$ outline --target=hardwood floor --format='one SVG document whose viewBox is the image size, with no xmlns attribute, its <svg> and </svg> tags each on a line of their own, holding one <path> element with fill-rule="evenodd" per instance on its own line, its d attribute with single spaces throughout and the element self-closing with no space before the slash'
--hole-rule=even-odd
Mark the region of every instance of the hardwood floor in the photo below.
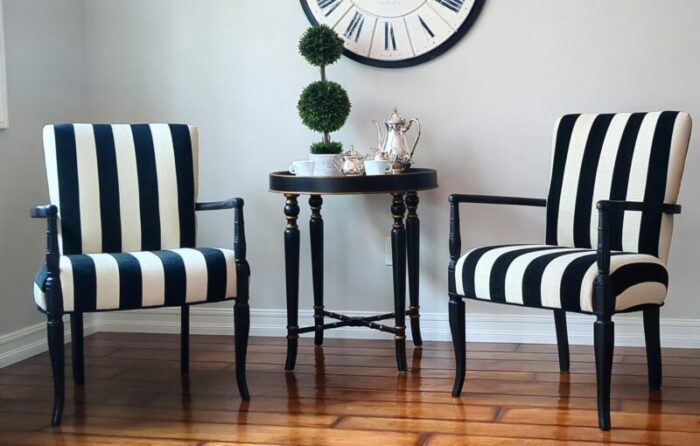
<svg viewBox="0 0 700 446">
<path fill-rule="evenodd" d="M 409 372 L 397 373 L 391 340 L 326 340 L 323 348 L 314 349 L 312 337 L 301 339 L 296 372 L 284 373 L 285 343 L 282 338 L 250 338 L 247 375 L 253 401 L 242 404 L 234 382 L 232 337 L 192 335 L 190 374 L 184 380 L 179 373 L 179 336 L 172 335 L 99 333 L 85 339 L 86 386 L 75 391 L 68 365 L 65 420 L 61 428 L 50 427 L 51 384 L 48 354 L 43 354 L 0 370 L 0 445 L 222 445 L 239 444 L 292 445 L 328 444 L 339 445 L 581 445 L 595 443 L 619 444 L 700 445 L 700 350 L 664 349 L 664 386 L 661 391 L 648 391 L 643 348 L 616 348 L 612 394 L 613 430 L 605 434 L 597 429 L 593 347 L 571 346 L 571 374 L 559 374 L 555 345 L 468 344 L 468 373 L 462 398 L 450 397 L 453 359 L 450 343 L 426 342 L 422 350 L 409 348 Z"/>
</svg>

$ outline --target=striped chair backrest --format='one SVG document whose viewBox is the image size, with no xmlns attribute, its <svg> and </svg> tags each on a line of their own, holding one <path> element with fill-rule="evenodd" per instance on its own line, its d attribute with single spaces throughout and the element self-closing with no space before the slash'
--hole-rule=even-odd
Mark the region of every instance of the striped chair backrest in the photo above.
<svg viewBox="0 0 700 446">
<path fill-rule="evenodd" d="M 59 245 L 63 254 L 142 251 L 194 246 L 196 229 L 194 208 L 197 196 L 197 179 L 198 135 L 196 127 L 180 124 L 62 124 L 45 126 L 43 134 L 45 157 L 50 198 L 59 208 Z"/>
<path fill-rule="evenodd" d="M 546 244 L 590 248 L 597 246 L 597 230 L 598 214 L 595 203 L 603 199 L 638 201 L 659 205 L 663 203 L 676 203 L 679 191 L 691 129 L 691 119 L 688 113 L 666 111 L 646 113 L 592 114 L 572 114 L 561 117 L 556 123 L 554 132 L 552 170 L 547 206 Z M 673 227 L 673 216 L 629 211 L 623 214 L 611 216 L 611 249 L 651 254 L 665 261 L 668 255 Z"/>
</svg>

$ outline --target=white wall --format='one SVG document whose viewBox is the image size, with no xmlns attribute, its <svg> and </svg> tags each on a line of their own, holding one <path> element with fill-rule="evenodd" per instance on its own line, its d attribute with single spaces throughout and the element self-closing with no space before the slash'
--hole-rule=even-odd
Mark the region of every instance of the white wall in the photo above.
<svg viewBox="0 0 700 446">
<path fill-rule="evenodd" d="M 31 221 L 28 214 L 31 206 L 47 202 L 47 193 L 41 141 L 41 127 L 48 122 L 68 122 L 85 119 L 84 9 L 83 0 L 4 0 L 4 15 L 10 127 L 0 131 L 0 335 L 43 321 L 33 304 L 32 283 L 34 274 L 43 261 L 45 222 Z"/>
<path fill-rule="evenodd" d="M 579 111 L 641 111 L 661 109 L 685 109 L 700 119 L 700 96 L 696 95 L 700 61 L 695 55 L 700 43 L 700 3 L 686 1 L 610 0 L 487 0 L 482 14 L 466 38 L 439 59 L 417 67 L 395 70 L 366 67 L 345 58 L 329 69 L 329 77 L 345 85 L 353 103 L 352 114 L 336 138 L 365 150 L 375 141 L 371 120 L 385 117 L 395 104 L 407 116 L 419 116 L 425 133 L 416 156 L 418 165 L 436 167 L 440 175 L 440 190 L 422 194 L 422 301 L 425 312 L 446 312 L 447 216 L 446 196 L 454 191 L 543 197 L 546 192 L 552 123 L 560 113 Z M 86 27 L 91 119 L 107 121 L 183 120 L 201 126 L 201 199 L 215 199 L 237 194 L 246 198 L 250 256 L 253 271 L 252 300 L 254 308 L 284 308 L 282 197 L 267 193 L 267 172 L 286 168 L 290 160 L 304 158 L 315 135 L 302 126 L 294 108 L 301 89 L 318 75 L 297 53 L 296 42 L 308 24 L 297 1 L 279 0 L 262 2 L 134 0 L 117 2 L 92 0 L 86 3 Z M 390 228 L 388 196 L 325 199 L 327 305 L 341 309 L 374 310 L 391 309 L 390 268 L 384 265 L 384 238 Z M 680 201 L 687 206 L 678 221 L 672 259 L 671 295 L 663 314 L 668 317 L 700 317 L 700 300 L 694 296 L 700 210 L 692 198 L 700 188 L 696 130 Z M 540 210 L 465 208 L 463 247 L 482 243 L 542 240 L 544 212 Z M 204 244 L 230 243 L 229 215 L 202 217 L 199 238 Z M 302 231 L 302 308 L 311 308 L 307 234 L 308 208 L 305 202 L 300 219 Z M 519 313 L 518 308 L 469 303 L 468 312 Z"/>
</svg>

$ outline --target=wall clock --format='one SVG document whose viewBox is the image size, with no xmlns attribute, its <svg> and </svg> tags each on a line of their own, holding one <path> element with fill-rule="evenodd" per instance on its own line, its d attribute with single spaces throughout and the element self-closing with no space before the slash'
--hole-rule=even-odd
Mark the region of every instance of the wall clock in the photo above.
<svg viewBox="0 0 700 446">
<path fill-rule="evenodd" d="M 437 57 L 451 47 L 465 34 L 476 19 L 484 0 L 300 0 L 303 9 L 311 23 L 328 25 L 345 39 L 345 55 L 359 62 L 375 66 L 393 68 L 410 66 L 422 63 Z"/>
</svg>

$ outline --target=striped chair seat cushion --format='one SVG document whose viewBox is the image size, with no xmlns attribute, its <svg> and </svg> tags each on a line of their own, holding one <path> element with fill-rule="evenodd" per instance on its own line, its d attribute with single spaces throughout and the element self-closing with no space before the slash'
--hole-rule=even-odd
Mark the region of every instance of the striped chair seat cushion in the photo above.
<svg viewBox="0 0 700 446">
<path fill-rule="evenodd" d="M 596 251 L 591 249 L 562 247 L 547 245 L 506 245 L 482 247 L 470 250 L 458 260 L 455 270 L 456 294 L 469 298 L 534 307 L 561 309 L 569 311 L 589 313 L 593 311 L 593 298 L 594 282 L 597 275 Z M 663 304 L 667 292 L 668 274 L 662 261 L 649 254 L 612 252 L 610 269 L 617 312 L 643 304 Z"/>
<path fill-rule="evenodd" d="M 236 266 L 233 250 L 213 248 L 182 248 L 145 252 L 64 255 L 60 257 L 60 281 L 65 312 L 82 312 L 106 310 L 129 309 L 163 306 L 178 306 L 183 304 L 220 301 L 236 297 Z M 35 277 L 35 301 L 40 308 L 46 310 L 46 269 L 42 268 Z"/>
</svg>

